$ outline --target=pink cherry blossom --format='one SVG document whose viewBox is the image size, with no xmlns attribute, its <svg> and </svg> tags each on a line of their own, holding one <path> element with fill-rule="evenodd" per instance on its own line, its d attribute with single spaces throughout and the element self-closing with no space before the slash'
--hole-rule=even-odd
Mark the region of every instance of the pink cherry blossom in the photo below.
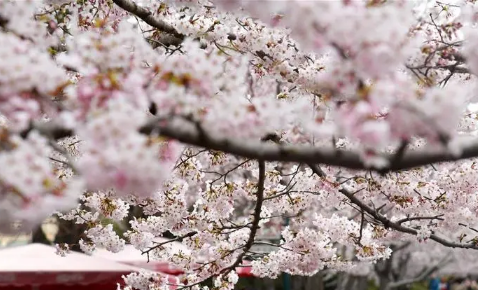
<svg viewBox="0 0 478 290">
<path fill-rule="evenodd" d="M 194 290 L 209 290 L 203 283 L 211 277 L 215 289 L 232 290 L 238 281 L 239 269 L 250 258 L 253 274 L 274 279 L 282 273 L 311 276 L 325 269 L 359 275 L 371 274 L 373 264 L 396 257 L 396 243 L 414 243 L 425 249 L 431 243 L 477 251 L 478 169 L 476 93 L 478 64 L 475 4 L 471 1 L 450 5 L 444 2 L 390 1 L 219 1 L 175 0 L 161 1 L 111 0 L 68 1 L 64 0 L 22 1 L 5 0 L 0 3 L 0 211 L 0 233 L 29 232 L 53 213 L 87 228 L 78 245 L 89 254 L 101 247 L 117 253 L 129 245 L 148 254 L 150 259 L 170 262 L 184 274 L 171 281 L 149 272 L 125 275 L 126 289 L 165 289 L 188 287 Z M 119 236 L 107 218 L 129 229 Z M 57 245 L 59 255 L 66 255 L 72 245 Z M 140 208 L 143 215 L 132 218 L 131 208 Z M 165 232 L 176 238 L 164 242 Z"/>
</svg>

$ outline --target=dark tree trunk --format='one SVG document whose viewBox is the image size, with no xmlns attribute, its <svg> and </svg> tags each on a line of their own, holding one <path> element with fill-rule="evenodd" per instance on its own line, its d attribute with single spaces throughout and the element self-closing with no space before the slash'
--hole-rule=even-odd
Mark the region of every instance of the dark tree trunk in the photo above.
<svg viewBox="0 0 478 290">
<path fill-rule="evenodd" d="M 128 221 L 132 220 L 135 218 L 146 218 L 141 207 L 139 206 L 131 206 L 127 218 L 126 216 L 126 221 Z M 127 222 L 126 225 L 127 229 L 130 230 L 131 230 L 131 226 L 130 226 L 129 222 Z"/>
<path fill-rule="evenodd" d="M 78 242 L 84 235 L 85 230 L 87 229 L 86 225 L 82 224 L 76 224 L 75 221 L 69 221 L 61 219 L 58 219 L 58 228 L 59 226 L 58 232 L 54 240 L 54 243 L 57 244 L 65 243 L 70 245 L 70 250 L 78 252 L 82 252 L 79 246 Z"/>
<path fill-rule="evenodd" d="M 379 289 L 382 290 L 388 290 L 387 288 L 390 283 L 392 282 L 388 277 L 384 276 L 379 276 Z"/>
<path fill-rule="evenodd" d="M 320 272 L 312 276 L 292 276 L 291 279 L 291 290 L 324 290 L 323 274 Z"/>
<path fill-rule="evenodd" d="M 290 285 L 291 283 L 291 289 L 289 290 L 304 290 L 304 284 L 306 277 L 302 276 L 291 276 L 291 280 Z M 283 290 L 287 290 L 289 289 L 285 289 Z"/>
<path fill-rule="evenodd" d="M 305 289 L 306 290 L 324 290 L 323 274 L 320 272 L 315 275 L 311 277 L 306 277 L 308 278 L 306 282 Z"/>
<path fill-rule="evenodd" d="M 347 274 L 346 275 L 345 273 L 340 275 L 339 280 L 337 286 L 337 290 L 352 290 L 350 289 L 359 290 L 366 290 L 368 287 L 368 278 L 365 276 L 355 276 Z"/>
</svg>

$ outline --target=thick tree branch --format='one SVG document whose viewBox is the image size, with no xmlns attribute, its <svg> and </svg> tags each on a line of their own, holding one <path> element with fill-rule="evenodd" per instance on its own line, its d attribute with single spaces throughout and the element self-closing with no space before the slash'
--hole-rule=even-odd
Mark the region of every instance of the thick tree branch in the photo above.
<svg viewBox="0 0 478 290">
<path fill-rule="evenodd" d="M 8 21 L 7 19 L 0 16 L 0 27 L 1 27 L 5 26 L 8 22 Z"/>
<path fill-rule="evenodd" d="M 247 158 L 266 161 L 291 162 L 304 163 L 309 165 L 321 164 L 359 170 L 372 170 L 383 173 L 385 172 L 405 170 L 417 167 L 443 162 L 448 162 L 478 157 L 478 141 L 464 146 L 460 155 L 453 155 L 445 150 L 435 152 L 428 149 L 404 152 L 398 161 L 395 154 L 383 154 L 382 157 L 389 160 L 390 166 L 383 168 L 367 167 L 362 160 L 359 153 L 332 148 L 323 148 L 305 145 L 294 145 L 267 143 L 259 141 L 241 139 L 210 135 L 195 124 L 185 122 L 183 117 L 177 117 L 165 118 L 155 117 L 138 131 L 144 134 L 149 134 L 156 132 L 165 137 L 171 138 L 186 144 L 223 152 Z M 52 139 L 59 139 L 74 135 L 74 131 L 53 123 L 36 123 L 20 134 L 24 137 L 33 129 Z M 323 173 L 318 175 L 322 177 Z"/>
<path fill-rule="evenodd" d="M 51 122 L 46 123 L 42 122 L 32 123 L 31 122 L 30 126 L 19 134 L 22 138 L 26 138 L 31 131 L 36 130 L 42 135 L 48 138 L 55 140 L 73 136 L 75 135 L 75 132 L 71 129 L 66 128 L 59 124 Z"/>
<path fill-rule="evenodd" d="M 197 146 L 232 154 L 247 158 L 268 161 L 296 162 L 310 164 L 323 164 L 331 166 L 337 166 L 352 169 L 369 169 L 381 172 L 404 170 L 435 163 L 478 157 L 478 142 L 464 147 L 461 155 L 455 156 L 445 150 L 437 152 L 434 152 L 429 150 L 411 151 L 403 153 L 398 161 L 395 154 L 382 154 L 383 158 L 389 160 L 390 166 L 385 168 L 371 168 L 366 166 L 358 153 L 332 148 L 322 148 L 311 146 L 290 145 L 265 143 L 257 141 L 236 139 L 217 136 L 207 135 L 193 127 L 175 124 L 171 122 L 160 124 L 156 121 L 153 121 L 141 128 L 140 132 L 147 134 L 151 133 L 156 127 L 159 130 L 161 135 L 177 140 L 186 144 Z"/>
<path fill-rule="evenodd" d="M 360 156 L 357 152 L 347 151 L 334 148 L 322 148 L 304 145 L 293 145 L 265 143 L 258 141 L 247 140 L 208 135 L 203 131 L 199 131 L 196 126 L 187 126 L 183 123 L 178 123 L 173 120 L 166 123 L 162 123 L 154 119 L 140 129 L 141 133 L 148 134 L 157 129 L 161 135 L 177 140 L 186 144 L 197 146 L 232 154 L 247 158 L 268 161 L 294 162 L 310 164 L 323 164 L 331 166 L 345 167 L 351 169 L 369 169 L 381 172 L 404 170 L 435 163 L 478 157 L 478 142 L 463 147 L 462 154 L 455 156 L 445 150 L 437 152 L 434 152 L 428 149 L 418 151 L 409 151 L 399 155 L 402 157 L 398 160 L 396 154 L 382 154 L 383 158 L 389 160 L 389 167 L 383 168 L 371 168 L 366 166 Z"/>
<path fill-rule="evenodd" d="M 180 44 L 183 40 L 185 36 L 180 33 L 173 27 L 167 23 L 160 19 L 154 16 L 149 10 L 139 6 L 133 1 L 129 0 L 112 0 L 116 5 L 141 19 L 152 27 L 156 28 L 162 32 L 172 35 L 167 37 L 165 36 L 161 42 L 165 45 L 171 44 L 176 45 Z"/>
<path fill-rule="evenodd" d="M 154 38 L 153 40 L 152 38 L 148 39 L 150 42 L 153 48 L 156 48 L 160 46 L 167 48 L 171 45 L 175 46 L 179 46 L 182 42 L 184 38 L 179 38 L 173 35 L 163 33 Z"/>
</svg>

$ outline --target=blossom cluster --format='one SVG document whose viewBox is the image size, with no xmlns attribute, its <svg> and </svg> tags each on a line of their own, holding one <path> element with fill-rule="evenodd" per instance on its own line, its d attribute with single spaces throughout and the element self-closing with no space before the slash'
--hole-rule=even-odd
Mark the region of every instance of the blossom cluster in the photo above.
<svg viewBox="0 0 478 290">
<path fill-rule="evenodd" d="M 125 277 L 126 289 L 168 289 L 172 286 L 208 290 L 202 283 L 212 277 L 214 290 L 232 290 L 239 279 L 236 269 L 250 260 L 254 275 L 274 278 L 284 272 L 296 275 L 313 275 L 325 269 L 361 273 L 372 263 L 392 257 L 396 241 L 440 242 L 459 247 L 476 248 L 478 168 L 474 150 L 478 116 L 469 104 L 475 103 L 478 65 L 475 1 L 463 1 L 461 11 L 443 2 L 422 6 L 414 1 L 237 1 L 170 0 L 164 1 L 104 0 L 73 1 L 67 0 L 24 1 L 3 0 L 0 4 L 0 169 L 0 232 L 30 231 L 51 214 L 84 226 L 86 230 L 78 244 L 86 254 L 101 248 L 118 253 L 129 243 L 153 260 L 167 261 L 185 273 L 173 281 L 152 272 L 134 273 Z M 457 158 L 464 160 L 429 165 L 411 169 L 422 157 L 416 151 L 432 157 L 430 163 Z M 67 255 L 70 245 L 56 245 L 59 255 Z M 119 235 L 116 225 L 121 224 L 127 229 Z M 176 237 L 168 242 L 161 238 L 166 234 Z M 306 161 L 307 155 L 325 162 Z"/>
</svg>

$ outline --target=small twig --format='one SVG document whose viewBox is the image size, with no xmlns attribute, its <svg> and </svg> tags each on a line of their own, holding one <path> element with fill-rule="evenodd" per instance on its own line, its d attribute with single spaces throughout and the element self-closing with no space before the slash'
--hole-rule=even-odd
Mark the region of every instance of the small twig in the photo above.
<svg viewBox="0 0 478 290">
<path fill-rule="evenodd" d="M 406 222 L 420 220 L 441 220 L 443 221 L 444 219 L 440 217 L 444 216 L 444 214 L 439 214 L 441 215 L 431 216 L 426 216 L 410 217 L 404 218 L 395 222 L 398 224 L 401 224 Z"/>
<path fill-rule="evenodd" d="M 154 246 L 149 248 L 148 250 L 142 251 L 142 255 L 146 254 L 147 255 L 148 263 L 150 259 L 149 254 L 152 251 L 163 246 L 163 245 L 177 241 L 180 242 L 184 239 L 190 237 L 191 237 L 197 234 L 198 233 L 194 231 L 181 236 L 177 237 L 164 242 L 158 243 L 158 244 Z"/>
<path fill-rule="evenodd" d="M 363 231 L 365 224 L 365 215 L 363 209 L 361 212 L 361 220 L 359 236 L 357 240 L 357 244 L 361 246 L 361 241 L 363 233 Z"/>
</svg>

